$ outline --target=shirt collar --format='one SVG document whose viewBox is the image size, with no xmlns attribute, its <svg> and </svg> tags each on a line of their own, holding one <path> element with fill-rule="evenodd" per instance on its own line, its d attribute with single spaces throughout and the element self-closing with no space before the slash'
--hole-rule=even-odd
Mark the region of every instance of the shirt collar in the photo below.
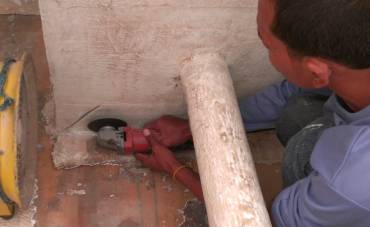
<svg viewBox="0 0 370 227">
<path fill-rule="evenodd" d="M 361 110 L 356 112 L 350 112 L 343 107 L 340 103 L 339 97 L 333 93 L 328 100 L 325 105 L 325 109 L 329 111 L 334 113 L 334 120 L 336 125 L 347 124 L 352 124 L 359 123 L 365 121 L 365 122 L 370 124 L 370 106 L 368 106 Z"/>
</svg>

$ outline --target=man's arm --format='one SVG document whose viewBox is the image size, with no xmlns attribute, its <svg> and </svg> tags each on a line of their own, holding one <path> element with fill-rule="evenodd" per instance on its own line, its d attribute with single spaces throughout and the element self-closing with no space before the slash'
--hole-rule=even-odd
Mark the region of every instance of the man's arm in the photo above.
<svg viewBox="0 0 370 227">
<path fill-rule="evenodd" d="M 281 81 L 281 82 L 271 85 L 259 92 L 254 95 L 247 97 L 239 101 L 239 105 L 242 117 L 245 127 L 248 131 L 252 131 L 262 129 L 275 128 L 275 122 L 278 118 L 289 97 L 300 92 L 302 90 L 285 80 Z"/>
<path fill-rule="evenodd" d="M 193 193 L 200 201 L 204 201 L 201 183 L 199 176 L 199 175 L 194 172 L 191 169 L 185 168 L 183 169 L 182 169 L 176 174 L 175 178 Z"/>
<path fill-rule="evenodd" d="M 152 169 L 153 170 L 162 171 L 166 172 L 171 175 L 180 182 L 192 192 L 201 201 L 203 201 L 203 196 L 201 184 L 200 179 L 198 174 L 187 168 L 177 160 L 173 153 L 166 147 L 159 142 L 152 133 L 153 132 L 145 128 L 144 134 L 150 143 L 153 151 L 151 155 L 139 153 L 135 153 L 135 158 L 142 162 L 143 165 Z"/>
<path fill-rule="evenodd" d="M 332 92 L 328 89 L 325 88 L 321 89 L 303 89 L 296 86 L 286 80 L 281 81 L 281 82 L 274 84 L 251 96 L 245 98 L 240 101 L 239 104 L 240 109 L 244 124 L 247 131 L 253 131 L 257 130 L 264 129 L 274 128 L 276 120 L 278 119 L 281 113 L 289 98 L 293 95 L 301 93 L 304 94 L 316 94 L 326 96 L 330 96 Z"/>
</svg>

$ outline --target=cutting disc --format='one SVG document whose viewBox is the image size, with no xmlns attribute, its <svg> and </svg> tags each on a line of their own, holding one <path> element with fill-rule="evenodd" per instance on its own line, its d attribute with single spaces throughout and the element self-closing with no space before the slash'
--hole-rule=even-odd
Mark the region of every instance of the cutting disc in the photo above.
<svg viewBox="0 0 370 227">
<path fill-rule="evenodd" d="M 103 119 L 99 119 L 91 121 L 88 125 L 88 128 L 93 131 L 96 132 L 100 131 L 98 130 L 105 126 L 109 126 L 114 127 L 117 131 L 120 127 L 124 127 L 128 124 L 124 121 L 120 119 L 112 118 L 101 118 Z"/>
</svg>

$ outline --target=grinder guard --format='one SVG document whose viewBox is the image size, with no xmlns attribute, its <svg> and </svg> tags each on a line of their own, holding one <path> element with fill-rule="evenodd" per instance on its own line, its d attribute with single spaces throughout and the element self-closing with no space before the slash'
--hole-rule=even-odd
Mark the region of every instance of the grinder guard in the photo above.
<svg viewBox="0 0 370 227">
<path fill-rule="evenodd" d="M 117 150 L 119 154 L 131 154 L 135 152 L 144 152 L 149 151 L 150 147 L 149 143 L 145 137 L 142 129 L 137 129 L 129 127 L 124 127 L 127 125 L 122 120 L 116 119 L 99 119 L 90 123 L 88 126 L 90 130 L 97 132 L 97 143 L 101 146 L 113 150 Z"/>
</svg>

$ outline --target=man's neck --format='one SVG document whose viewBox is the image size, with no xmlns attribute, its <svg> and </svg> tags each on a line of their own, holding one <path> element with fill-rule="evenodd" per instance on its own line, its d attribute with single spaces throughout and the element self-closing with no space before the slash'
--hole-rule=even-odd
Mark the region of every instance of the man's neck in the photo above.
<svg viewBox="0 0 370 227">
<path fill-rule="evenodd" d="M 342 98 L 349 108 L 355 112 L 359 111 L 365 108 L 370 105 L 370 69 L 360 70 L 355 70 L 344 67 L 340 68 L 336 68 L 335 73 L 332 77 L 330 83 L 330 87 L 338 96 Z"/>
</svg>

